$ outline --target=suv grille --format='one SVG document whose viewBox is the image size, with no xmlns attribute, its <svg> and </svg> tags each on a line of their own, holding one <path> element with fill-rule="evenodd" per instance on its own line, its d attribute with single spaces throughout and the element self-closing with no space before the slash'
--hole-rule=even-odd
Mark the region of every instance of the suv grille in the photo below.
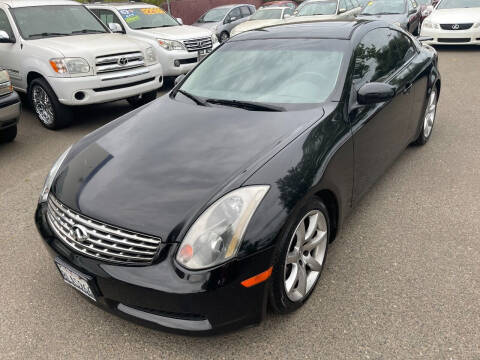
<svg viewBox="0 0 480 360">
<path fill-rule="evenodd" d="M 464 24 L 442 24 L 440 25 L 443 30 L 455 30 L 453 31 L 460 30 L 465 30 L 470 29 L 473 25 L 473 23 L 466 23 Z"/>
<path fill-rule="evenodd" d="M 148 264 L 152 262 L 161 243 L 161 239 L 135 233 L 130 231 L 117 228 L 86 217 L 75 212 L 59 202 L 54 196 L 50 195 L 48 200 L 47 219 L 52 229 L 61 241 L 70 248 L 84 255 L 109 262 L 139 264 Z"/>
<path fill-rule="evenodd" d="M 183 42 L 188 52 L 193 52 L 205 49 L 211 49 L 212 47 L 212 39 L 209 37 L 204 37 L 206 38 L 201 38 L 188 40 L 184 40 Z"/>
<path fill-rule="evenodd" d="M 97 57 L 96 60 L 96 70 L 97 74 L 119 71 L 121 71 L 134 68 L 143 67 L 145 66 L 144 58 L 142 52 L 130 52 L 132 53 L 117 54 L 105 56 Z"/>
</svg>

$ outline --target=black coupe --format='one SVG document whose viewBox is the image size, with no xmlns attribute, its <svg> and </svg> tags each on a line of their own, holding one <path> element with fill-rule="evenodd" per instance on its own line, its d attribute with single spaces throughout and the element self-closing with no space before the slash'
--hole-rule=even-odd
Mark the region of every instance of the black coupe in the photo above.
<svg viewBox="0 0 480 360">
<path fill-rule="evenodd" d="M 60 157 L 47 178 L 36 213 L 37 226 L 63 278 L 95 303 L 123 317 L 181 332 L 206 333 L 257 323 L 264 317 L 268 304 L 276 312 L 287 313 L 300 307 L 312 293 L 324 267 L 328 246 L 335 238 L 345 218 L 362 196 L 410 143 L 424 145 L 431 137 L 441 85 L 435 49 L 420 43 L 406 32 L 381 21 L 304 23 L 270 27 L 241 34 L 222 45 L 179 82 L 169 94 L 112 122 L 81 140 Z"/>
</svg>

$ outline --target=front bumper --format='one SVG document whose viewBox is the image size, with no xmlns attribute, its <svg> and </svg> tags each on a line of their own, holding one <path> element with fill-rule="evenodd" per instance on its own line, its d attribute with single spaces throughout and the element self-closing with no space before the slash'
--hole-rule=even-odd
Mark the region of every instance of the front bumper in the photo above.
<svg viewBox="0 0 480 360">
<path fill-rule="evenodd" d="M 185 50 L 178 50 L 168 51 L 164 49 L 157 45 L 157 57 L 162 65 L 163 73 L 165 77 L 179 76 L 179 75 L 188 73 L 191 70 L 198 64 L 198 52 L 189 52 Z M 217 47 L 218 47 L 218 43 L 217 43 L 212 46 L 211 52 Z"/>
<path fill-rule="evenodd" d="M 264 271 L 269 268 L 274 249 L 268 249 L 246 258 L 233 261 L 208 271 L 188 272 L 175 265 L 173 259 L 178 244 L 164 244 L 160 251 L 158 259 L 154 264 L 147 266 L 130 266 L 109 264 L 83 256 L 67 248 L 51 231 L 46 219 L 46 206 L 40 204 L 35 215 L 37 227 L 51 256 L 61 260 L 82 273 L 93 278 L 94 287 L 97 297 L 95 304 L 112 313 L 147 326 L 160 328 L 169 331 L 190 334 L 211 334 L 258 323 L 263 319 L 266 310 L 268 281 L 249 288 L 243 287 L 240 282 Z"/>
<path fill-rule="evenodd" d="M 448 30 L 427 28 L 422 25 L 421 34 L 422 37 L 428 37 L 434 39 L 430 41 L 425 41 L 424 43 L 432 45 L 480 45 L 480 28 L 471 28 L 467 30 Z"/>
<path fill-rule="evenodd" d="M 16 92 L 12 92 L 11 94 L 0 97 L 0 130 L 13 126 L 18 123 L 19 118 L 21 113 L 21 103 L 18 95 Z"/>
<path fill-rule="evenodd" d="M 123 99 L 141 94 L 159 89 L 163 84 L 162 68 L 160 63 L 146 67 L 138 68 L 121 72 L 108 73 L 92 76 L 66 78 L 52 77 L 48 77 L 48 82 L 55 92 L 60 102 L 66 105 L 85 105 L 108 102 Z M 75 95 L 83 94 L 79 97 Z"/>
</svg>

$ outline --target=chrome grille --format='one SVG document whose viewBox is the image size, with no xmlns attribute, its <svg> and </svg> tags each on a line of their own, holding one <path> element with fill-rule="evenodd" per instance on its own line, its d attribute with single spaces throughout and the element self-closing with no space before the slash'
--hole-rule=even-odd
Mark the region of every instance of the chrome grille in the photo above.
<svg viewBox="0 0 480 360">
<path fill-rule="evenodd" d="M 52 229 L 58 237 L 64 244 L 83 255 L 114 263 L 148 264 L 152 262 L 156 254 L 161 242 L 160 238 L 152 237 L 135 233 L 127 230 L 117 228 L 86 217 L 75 212 L 59 202 L 54 196 L 50 195 L 48 201 L 47 219 Z"/>
<path fill-rule="evenodd" d="M 105 56 L 97 57 L 96 60 L 96 70 L 97 74 L 119 71 L 121 71 L 134 68 L 143 67 L 145 66 L 144 57 L 141 52 L 130 52 L 132 53 L 117 54 Z"/>
<path fill-rule="evenodd" d="M 443 30 L 454 30 L 452 31 L 461 30 L 465 30 L 470 29 L 473 25 L 473 23 L 465 23 L 463 24 L 442 24 L 440 25 Z"/>
<path fill-rule="evenodd" d="M 184 40 L 183 42 L 187 50 L 187 51 L 192 52 L 201 50 L 206 49 L 211 49 L 212 47 L 212 40 L 209 36 L 204 38 L 192 39 L 188 40 Z"/>
</svg>

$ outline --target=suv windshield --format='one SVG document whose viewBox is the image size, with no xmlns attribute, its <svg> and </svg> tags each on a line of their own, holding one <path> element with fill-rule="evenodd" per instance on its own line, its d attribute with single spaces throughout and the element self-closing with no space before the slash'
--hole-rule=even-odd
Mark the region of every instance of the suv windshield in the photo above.
<svg viewBox="0 0 480 360">
<path fill-rule="evenodd" d="M 406 2 L 403 0 L 373 0 L 375 1 L 370 1 L 362 12 L 363 15 L 379 15 L 398 14 L 402 14 L 406 12 Z"/>
<path fill-rule="evenodd" d="M 179 26 L 179 23 L 165 12 L 163 9 L 156 7 L 152 7 L 148 8 L 141 8 L 123 9 L 119 10 L 120 15 L 121 15 L 129 27 L 136 30 L 152 28 Z"/>
<path fill-rule="evenodd" d="M 298 108 L 291 105 L 306 105 L 319 104 L 326 101 L 335 88 L 348 42 L 336 40 L 310 39 L 303 39 L 299 41 L 285 41 L 281 39 L 271 39 L 269 40 L 235 41 L 225 43 L 221 48 L 210 55 L 197 67 L 185 81 L 181 87 L 181 93 L 191 95 L 205 102 L 219 103 L 214 100 L 227 101 L 246 102 L 269 105 L 279 105 L 285 108 Z"/>
<path fill-rule="evenodd" d="M 442 1 L 441 1 L 437 8 L 438 9 L 446 9 L 465 8 L 476 8 L 480 7 L 480 0 L 444 0 Z"/>
<path fill-rule="evenodd" d="M 60 36 L 67 36 L 98 33 L 106 33 L 108 32 L 98 19 L 88 10 L 84 6 L 76 5 L 49 5 L 47 6 L 36 6 L 15 8 L 11 9 L 13 15 L 18 28 L 23 38 L 29 40 Z"/>
<path fill-rule="evenodd" d="M 321 1 L 323 2 L 318 2 L 306 3 L 298 12 L 297 16 L 304 16 L 325 15 L 335 15 L 337 11 L 337 1 Z"/>
<path fill-rule="evenodd" d="M 202 16 L 197 22 L 200 23 L 218 22 L 223 20 L 227 13 L 229 12 L 230 8 L 216 8 L 209 11 Z"/>
<path fill-rule="evenodd" d="M 281 19 L 282 17 L 282 10 L 280 9 L 270 9 L 264 8 L 266 9 L 261 9 L 257 11 L 254 15 L 251 16 L 250 20 L 257 20 L 276 19 Z"/>
</svg>

